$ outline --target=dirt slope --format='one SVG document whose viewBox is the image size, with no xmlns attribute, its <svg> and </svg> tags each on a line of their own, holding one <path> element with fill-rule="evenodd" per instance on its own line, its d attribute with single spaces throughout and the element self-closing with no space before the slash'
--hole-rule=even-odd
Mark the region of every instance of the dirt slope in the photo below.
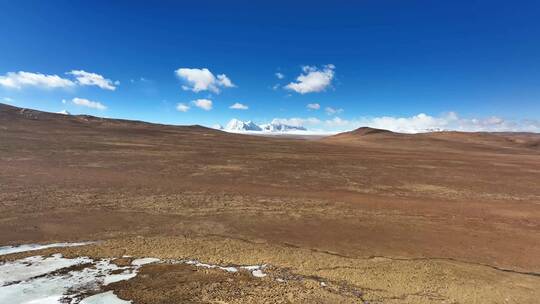
<svg viewBox="0 0 540 304">
<path fill-rule="evenodd" d="M 477 132 L 468 132 L 446 131 L 413 134 L 397 133 L 385 130 L 363 127 L 352 131 L 342 133 L 324 138 L 324 142 L 353 145 L 371 146 L 381 148 L 387 147 L 392 144 L 396 150 L 406 150 L 455 151 L 474 152 L 517 153 L 529 154 L 532 153 L 540 153 L 540 135 L 533 133 L 517 133 L 505 132 L 499 133 Z"/>
</svg>

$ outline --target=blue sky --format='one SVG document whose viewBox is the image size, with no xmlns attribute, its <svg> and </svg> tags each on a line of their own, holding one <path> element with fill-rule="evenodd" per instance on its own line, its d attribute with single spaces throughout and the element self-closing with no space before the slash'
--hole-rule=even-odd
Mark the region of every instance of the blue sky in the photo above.
<svg viewBox="0 0 540 304">
<path fill-rule="evenodd" d="M 174 124 L 225 125 L 232 117 L 263 123 L 279 118 L 317 130 L 344 130 L 366 125 L 409 131 L 419 128 L 447 128 L 469 130 L 540 130 L 540 3 L 535 1 L 274 1 L 263 4 L 247 1 L 107 1 L 0 1 L 0 102 L 56 112 L 65 109 L 70 112 Z M 198 108 L 194 100 L 212 100 L 212 109 Z M 248 106 L 246 110 L 228 108 L 236 103 Z M 190 108 L 185 112 L 177 110 L 179 102 Z M 308 104 L 319 104 L 319 110 L 306 108 Z M 99 109 L 92 102 L 98 102 L 104 106 Z"/>
</svg>

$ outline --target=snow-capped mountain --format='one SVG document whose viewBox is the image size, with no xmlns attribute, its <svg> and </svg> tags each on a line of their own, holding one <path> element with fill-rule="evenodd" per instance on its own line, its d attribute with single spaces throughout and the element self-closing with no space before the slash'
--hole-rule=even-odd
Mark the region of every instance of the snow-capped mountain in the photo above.
<svg viewBox="0 0 540 304">
<path fill-rule="evenodd" d="M 298 131 L 307 131 L 306 127 L 293 125 L 285 124 L 283 123 L 278 120 L 274 119 L 271 123 L 262 125 L 259 127 L 261 127 L 263 131 L 272 132 L 279 132 Z"/>
<path fill-rule="evenodd" d="M 262 128 L 258 125 L 251 121 L 241 121 L 237 119 L 232 119 L 227 125 L 225 129 L 225 130 L 234 132 L 251 131 L 262 131 Z"/>
<path fill-rule="evenodd" d="M 56 113 L 66 115 L 71 115 L 71 113 L 66 110 L 63 110 Z"/>
<path fill-rule="evenodd" d="M 265 133 L 285 133 L 298 131 L 302 132 L 308 130 L 300 125 L 292 125 L 284 123 L 280 120 L 276 119 L 272 120 L 272 122 L 265 124 L 258 125 L 251 121 L 243 121 L 236 119 L 232 119 L 227 125 L 224 130 L 231 132 L 236 132 L 240 133 L 243 132 L 247 132 L 258 133 L 256 132 Z"/>
</svg>

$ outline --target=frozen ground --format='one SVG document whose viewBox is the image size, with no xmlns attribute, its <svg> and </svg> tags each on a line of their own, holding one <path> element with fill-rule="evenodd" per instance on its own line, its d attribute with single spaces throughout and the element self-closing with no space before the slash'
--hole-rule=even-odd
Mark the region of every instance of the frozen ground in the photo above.
<svg viewBox="0 0 540 304">
<path fill-rule="evenodd" d="M 99 291 L 101 287 L 116 282 L 129 279 L 135 276 L 139 266 L 132 266 L 120 267 L 112 263 L 110 259 L 96 260 L 85 257 L 80 257 L 73 259 L 64 258 L 59 253 L 49 257 L 36 256 L 5 263 L 0 266 L 0 303 L 20 304 L 43 303 L 77 303 L 82 294 Z"/>
<path fill-rule="evenodd" d="M 119 299 L 112 291 L 96 294 L 81 300 L 84 295 L 95 293 L 100 291 L 102 287 L 118 281 L 128 280 L 136 276 L 139 269 L 144 265 L 160 262 L 158 258 L 144 258 L 134 259 L 129 266 L 118 266 L 113 263 L 113 259 L 107 259 L 95 260 L 88 257 L 66 258 L 59 254 L 55 254 L 47 257 L 38 255 L 6 262 L 0 264 L 0 303 L 21 304 L 49 304 L 66 303 L 73 304 L 77 303 L 90 304 L 104 303 L 111 304 L 123 304 L 132 302 Z M 261 278 L 267 276 L 262 271 L 266 265 L 244 266 L 222 266 L 202 263 L 195 260 L 173 260 L 167 262 L 178 263 L 183 263 L 197 267 L 217 269 L 233 273 L 241 269 L 249 272 L 255 277 Z M 90 243 L 58 243 L 46 245 L 24 245 L 6 248 L 3 252 L 22 252 L 25 248 L 29 251 L 54 247 L 66 247 L 84 245 Z"/>
<path fill-rule="evenodd" d="M 86 298 L 81 301 L 80 304 L 124 304 L 133 303 L 130 301 L 126 301 L 118 298 L 112 291 L 97 294 Z"/>
</svg>

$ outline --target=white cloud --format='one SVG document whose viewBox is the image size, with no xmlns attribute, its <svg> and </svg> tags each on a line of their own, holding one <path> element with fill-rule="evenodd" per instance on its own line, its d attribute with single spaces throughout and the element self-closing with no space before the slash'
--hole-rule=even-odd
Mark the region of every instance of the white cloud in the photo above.
<svg viewBox="0 0 540 304">
<path fill-rule="evenodd" d="M 340 108 L 338 109 L 330 107 L 326 107 L 325 110 L 326 114 L 330 115 L 334 115 L 339 114 L 343 112 L 343 109 Z"/>
<path fill-rule="evenodd" d="M 303 69 L 303 74 L 302 74 L 296 78 L 296 82 L 292 82 L 285 86 L 285 88 L 296 92 L 302 94 L 324 91 L 330 85 L 335 73 L 334 70 L 336 66 L 329 64 L 320 69 L 310 66 L 304 66 Z"/>
<path fill-rule="evenodd" d="M 278 123 L 292 126 L 301 127 L 307 125 L 316 125 L 321 123 L 321 122 L 318 118 L 310 117 L 308 118 L 275 118 L 271 121 L 274 123 Z"/>
<path fill-rule="evenodd" d="M 217 76 L 218 82 L 219 85 L 228 88 L 235 87 L 235 86 L 229 78 L 224 74 L 221 74 Z"/>
<path fill-rule="evenodd" d="M 351 130 L 362 126 L 390 130 L 395 132 L 408 133 L 420 133 L 424 132 L 445 130 L 454 131 L 477 132 L 485 131 L 486 132 L 540 132 L 540 121 L 530 120 L 514 121 L 516 120 L 508 120 L 495 116 L 484 118 L 461 118 L 456 112 L 450 112 L 439 116 L 432 116 L 422 113 L 408 117 L 401 117 L 385 116 L 369 118 L 362 118 L 354 120 L 347 120 L 335 117 L 331 120 L 325 120 L 325 126 L 333 128 L 338 128 L 346 130 Z"/>
<path fill-rule="evenodd" d="M 451 131 L 478 132 L 540 132 L 540 120 L 509 120 L 495 116 L 484 118 L 462 118 L 456 113 L 450 112 L 437 116 L 433 116 L 422 113 L 408 117 L 383 116 L 377 117 L 363 117 L 350 120 L 341 118 L 336 116 L 331 119 L 324 120 L 320 120 L 316 118 L 278 118 L 277 120 L 289 125 L 310 125 L 316 129 L 325 132 L 338 132 L 349 131 L 361 127 L 369 127 L 383 129 L 403 133 L 417 133 L 446 130 Z"/>
<path fill-rule="evenodd" d="M 198 100 L 193 100 L 192 103 L 195 106 L 207 111 L 211 110 L 213 105 L 212 101 L 208 99 L 196 99 Z"/>
<path fill-rule="evenodd" d="M 285 77 L 285 75 L 279 72 L 276 72 L 275 75 L 278 79 L 284 79 Z"/>
<path fill-rule="evenodd" d="M 146 83 L 151 82 L 151 80 L 144 77 L 140 77 L 137 79 L 130 79 L 130 83 L 138 83 L 138 82 L 142 83 Z"/>
<path fill-rule="evenodd" d="M 103 76 L 95 73 L 87 72 L 83 70 L 73 70 L 65 74 L 73 75 L 79 85 L 84 86 L 96 86 L 102 89 L 115 91 L 116 87 L 115 85 L 119 85 L 118 81 L 113 82 L 112 80 L 104 78 Z"/>
<path fill-rule="evenodd" d="M 440 117 L 434 117 L 421 113 L 417 115 L 409 117 L 390 117 L 386 116 L 373 118 L 367 121 L 367 126 L 405 133 L 413 133 L 424 132 L 430 130 L 449 129 L 470 130 L 474 130 L 467 120 L 460 120 L 456 113 L 450 113 Z"/>
<path fill-rule="evenodd" d="M 207 90 L 217 94 L 220 93 L 220 87 L 230 88 L 235 86 L 229 78 L 225 74 L 221 74 L 216 77 L 211 71 L 206 68 L 201 69 L 193 68 L 180 68 L 175 71 L 176 75 L 186 83 L 185 85 L 182 85 L 182 89 L 186 90 L 190 90 L 194 92 L 199 92 Z"/>
<path fill-rule="evenodd" d="M 96 101 L 92 101 L 87 99 L 75 97 L 75 98 L 72 99 L 72 103 L 79 106 L 82 106 L 99 110 L 106 110 L 107 108 L 106 106 L 101 103 Z"/>
<path fill-rule="evenodd" d="M 13 72 L 9 72 L 5 75 L 0 77 L 0 86 L 15 89 L 21 89 L 24 87 L 35 87 L 48 89 L 73 87 L 77 85 L 86 86 L 97 86 L 103 89 L 112 90 L 116 89 L 115 85 L 119 85 L 118 81 L 114 82 L 98 74 L 86 72 L 82 70 L 75 70 L 66 73 L 75 77 L 75 81 L 61 77 L 57 75 L 48 75 L 40 73 L 24 72 L 25 71 Z"/>
<path fill-rule="evenodd" d="M 177 110 L 181 112 L 187 112 L 190 108 L 189 106 L 183 103 L 178 103 L 176 107 Z"/>
<path fill-rule="evenodd" d="M 68 79 L 64 79 L 57 75 L 46 75 L 44 74 L 20 71 L 18 72 L 7 72 L 4 76 L 0 76 L 0 86 L 11 89 L 21 89 L 24 87 L 35 87 L 48 89 L 61 88 L 67 88 L 75 86 L 74 82 Z"/>
<path fill-rule="evenodd" d="M 247 110 L 248 108 L 248 106 L 237 102 L 238 103 L 235 103 L 228 108 L 232 109 L 243 110 Z"/>
<path fill-rule="evenodd" d="M 346 126 L 351 125 L 352 122 L 343 119 L 339 117 L 335 117 L 331 119 L 324 121 L 325 125 L 332 128 L 338 127 L 342 127 Z"/>
<path fill-rule="evenodd" d="M 316 103 L 309 103 L 311 104 L 307 104 L 306 107 L 310 110 L 319 110 L 320 108 L 320 104 Z"/>
<path fill-rule="evenodd" d="M 1 101 L 9 103 L 14 102 L 14 99 L 13 99 L 9 97 L 4 97 L 0 98 Z"/>
</svg>

